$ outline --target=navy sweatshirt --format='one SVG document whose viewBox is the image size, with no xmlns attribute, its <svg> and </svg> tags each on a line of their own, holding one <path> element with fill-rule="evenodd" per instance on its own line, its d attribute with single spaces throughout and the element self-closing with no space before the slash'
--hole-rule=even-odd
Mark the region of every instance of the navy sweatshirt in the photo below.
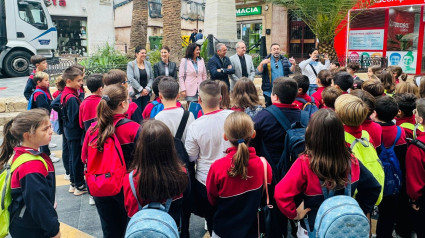
<svg viewBox="0 0 425 238">
<path fill-rule="evenodd" d="M 59 231 L 59 224 L 57 212 L 54 208 L 56 183 L 53 163 L 47 155 L 27 147 L 17 147 L 13 150 L 15 151 L 14 162 L 21 154 L 28 153 L 34 155 L 41 155 L 48 165 L 48 171 L 42 162 L 38 161 L 30 161 L 23 164 L 14 171 L 11 178 L 11 188 L 12 202 L 9 208 L 11 221 L 11 225 L 24 229 L 29 228 L 42 230 L 46 237 L 54 237 Z"/>
<path fill-rule="evenodd" d="M 51 107 L 50 105 L 52 101 L 52 97 L 48 88 L 44 88 L 37 86 L 36 89 L 40 89 L 44 91 L 44 93 L 40 92 L 34 93 L 33 98 L 32 109 L 35 108 L 43 108 L 49 111 L 49 115 L 51 111 Z M 46 96 L 47 94 L 47 98 Z"/>
<path fill-rule="evenodd" d="M 79 107 L 81 103 L 80 99 L 79 99 L 77 90 L 66 86 L 61 95 L 61 103 L 65 109 L 64 112 L 65 113 L 64 118 L 65 118 L 64 123 L 64 134 L 68 141 L 75 140 L 81 140 L 82 135 L 84 131 L 80 128 L 79 121 Z"/>
<path fill-rule="evenodd" d="M 34 76 L 36 72 L 36 70 L 33 70 L 33 71 L 30 75 L 27 81 L 26 85 L 24 89 L 24 96 L 28 101 L 30 98 L 30 97 L 36 88 L 36 84 L 33 81 Z"/>
</svg>

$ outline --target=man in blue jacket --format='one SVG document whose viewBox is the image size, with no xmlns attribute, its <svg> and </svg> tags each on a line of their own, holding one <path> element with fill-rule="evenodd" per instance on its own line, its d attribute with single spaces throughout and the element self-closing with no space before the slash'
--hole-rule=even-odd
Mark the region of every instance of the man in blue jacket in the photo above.
<svg viewBox="0 0 425 238">
<path fill-rule="evenodd" d="M 216 44 L 216 53 L 208 62 L 208 69 L 210 72 L 212 81 L 213 80 L 219 80 L 223 81 L 227 84 L 229 91 L 230 89 L 229 75 L 234 74 L 235 72 L 234 68 L 232 66 L 231 62 L 229 58 L 225 56 L 227 52 L 227 48 L 225 44 L 221 43 Z"/>
</svg>

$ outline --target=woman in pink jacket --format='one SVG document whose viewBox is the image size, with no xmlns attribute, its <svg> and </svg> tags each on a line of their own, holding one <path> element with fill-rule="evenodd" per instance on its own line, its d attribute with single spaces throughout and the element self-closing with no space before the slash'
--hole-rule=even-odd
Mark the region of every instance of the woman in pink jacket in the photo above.
<svg viewBox="0 0 425 238">
<path fill-rule="evenodd" d="M 200 56 L 200 47 L 194 43 L 191 43 L 187 48 L 185 57 L 181 59 L 179 71 L 179 84 L 180 88 L 181 98 L 189 102 L 198 102 L 198 89 L 201 82 L 207 79 L 207 72 L 204 61 Z"/>
</svg>

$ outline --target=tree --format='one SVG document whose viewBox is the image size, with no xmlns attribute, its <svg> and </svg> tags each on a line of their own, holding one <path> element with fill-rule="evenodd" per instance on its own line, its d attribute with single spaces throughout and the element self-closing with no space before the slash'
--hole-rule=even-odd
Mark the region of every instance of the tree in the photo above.
<svg viewBox="0 0 425 238">
<path fill-rule="evenodd" d="M 181 25 L 181 0 L 167 0 L 163 2 L 163 37 L 162 44 L 167 46 L 171 49 L 170 61 L 179 62 L 181 55 L 182 50 Z"/>
<path fill-rule="evenodd" d="M 347 25 L 345 24 L 339 25 L 347 16 L 348 11 L 357 5 L 359 9 L 364 9 L 371 5 L 372 0 L 365 0 L 361 1 L 357 0 L 270 0 L 270 1 L 284 6 L 299 18 L 306 23 L 306 24 L 316 36 L 319 41 L 318 48 L 321 53 L 328 53 L 331 59 L 336 59 L 336 53 L 334 47 L 334 37 Z M 351 20 L 362 11 L 356 11 L 350 14 Z"/>
<path fill-rule="evenodd" d="M 130 36 L 130 42 L 129 55 L 133 56 L 135 48 L 138 46 L 146 47 L 147 41 L 147 37 L 148 15 L 148 0 L 133 0 L 132 21 L 131 31 Z"/>
</svg>

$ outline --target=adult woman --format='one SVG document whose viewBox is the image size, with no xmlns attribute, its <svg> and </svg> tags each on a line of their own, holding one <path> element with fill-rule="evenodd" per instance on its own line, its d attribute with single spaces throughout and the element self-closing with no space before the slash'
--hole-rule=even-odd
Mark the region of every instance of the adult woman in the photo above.
<svg viewBox="0 0 425 238">
<path fill-rule="evenodd" d="M 201 82 L 207 79 L 207 72 L 204 61 L 200 56 L 200 47 L 194 43 L 191 43 L 187 48 L 185 57 L 181 59 L 180 65 L 179 76 L 179 82 L 181 97 L 186 99 L 186 101 L 191 102 L 198 102 L 198 89 Z"/>
<path fill-rule="evenodd" d="M 142 112 L 149 100 L 152 88 L 153 78 L 153 71 L 150 62 L 146 60 L 147 52 L 145 48 L 138 46 L 135 50 L 136 60 L 132 61 L 127 64 L 127 77 L 134 92 L 130 95 L 133 99 L 133 101 L 137 104 Z"/>
<path fill-rule="evenodd" d="M 168 46 L 162 46 L 160 53 L 161 53 L 161 61 L 155 64 L 154 67 L 154 78 L 164 75 L 166 76 L 170 76 L 176 79 L 177 79 L 177 70 L 176 63 L 172 62 L 169 61 L 170 54 L 170 50 Z"/>
<path fill-rule="evenodd" d="M 330 68 L 330 62 L 326 53 L 324 56 L 325 62 L 324 66 L 319 60 L 319 53 L 317 48 L 311 48 L 308 52 L 310 58 L 299 63 L 299 67 L 301 68 L 302 72 L 302 74 L 308 76 L 308 77 L 310 81 L 310 86 L 308 91 L 308 95 L 310 96 L 315 92 L 318 87 L 316 83 L 316 80 L 317 76 L 321 70 Z"/>
</svg>

